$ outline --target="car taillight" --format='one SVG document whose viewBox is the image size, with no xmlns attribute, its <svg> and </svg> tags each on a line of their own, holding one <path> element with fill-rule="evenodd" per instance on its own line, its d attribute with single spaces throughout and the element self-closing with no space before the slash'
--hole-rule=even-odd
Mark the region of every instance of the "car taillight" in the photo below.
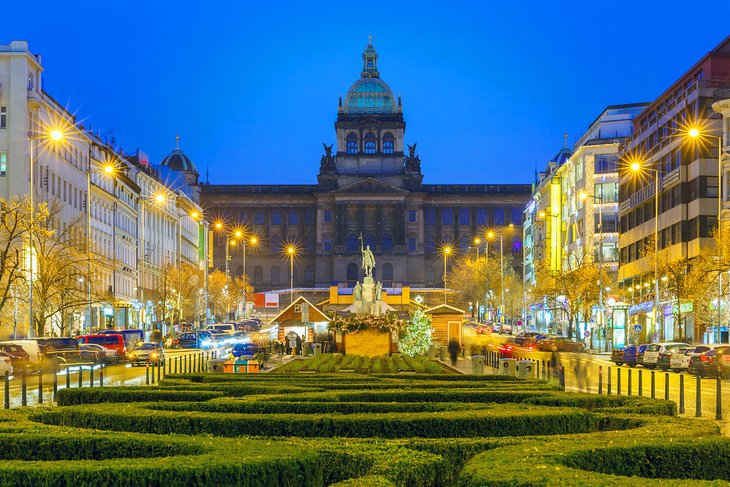
<svg viewBox="0 0 730 487">
<path fill-rule="evenodd" d="M 699 357 L 701 362 L 706 363 L 710 363 L 714 362 L 715 358 L 714 356 L 707 356 L 703 355 Z"/>
</svg>

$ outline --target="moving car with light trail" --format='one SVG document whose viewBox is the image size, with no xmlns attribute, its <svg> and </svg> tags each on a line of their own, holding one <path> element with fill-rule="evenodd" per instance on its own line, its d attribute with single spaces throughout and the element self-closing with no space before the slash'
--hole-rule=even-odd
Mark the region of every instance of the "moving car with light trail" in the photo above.
<svg viewBox="0 0 730 487">
<path fill-rule="evenodd" d="M 158 342 L 144 342 L 129 352 L 127 356 L 128 361 L 133 365 L 143 364 L 158 365 L 162 364 L 164 361 L 164 351 Z"/>
</svg>

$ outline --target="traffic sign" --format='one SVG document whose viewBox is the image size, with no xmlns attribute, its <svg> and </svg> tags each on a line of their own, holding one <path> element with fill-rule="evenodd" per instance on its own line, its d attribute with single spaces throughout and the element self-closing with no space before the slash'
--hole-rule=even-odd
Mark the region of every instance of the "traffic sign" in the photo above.
<svg viewBox="0 0 730 487">
<path fill-rule="evenodd" d="M 639 333 L 642 331 L 642 325 L 640 324 L 635 324 L 634 327 L 634 332 Z"/>
<path fill-rule="evenodd" d="M 516 324 L 518 325 L 516 326 L 522 326 L 523 322 L 522 324 L 522 320 L 517 320 Z"/>
<path fill-rule="evenodd" d="M 585 339 L 586 338 L 590 337 L 590 330 L 585 330 L 584 335 Z"/>
</svg>

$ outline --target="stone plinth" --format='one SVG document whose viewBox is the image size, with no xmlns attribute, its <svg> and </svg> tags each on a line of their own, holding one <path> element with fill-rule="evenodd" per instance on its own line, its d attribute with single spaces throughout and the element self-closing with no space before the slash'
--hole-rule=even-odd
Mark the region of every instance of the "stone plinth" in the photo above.
<svg viewBox="0 0 730 487">
<path fill-rule="evenodd" d="M 371 357 L 376 357 L 390 354 L 391 340 L 391 336 L 389 332 L 383 332 L 372 330 L 364 330 L 354 333 L 345 335 L 345 353 L 348 355 L 355 355 Z"/>
</svg>

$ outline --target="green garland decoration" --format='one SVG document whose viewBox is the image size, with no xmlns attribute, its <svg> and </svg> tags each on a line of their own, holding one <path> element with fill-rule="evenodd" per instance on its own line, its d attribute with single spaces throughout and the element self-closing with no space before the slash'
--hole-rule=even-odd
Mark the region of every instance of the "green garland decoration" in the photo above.
<svg viewBox="0 0 730 487">
<path fill-rule="evenodd" d="M 367 330 L 376 330 L 382 332 L 400 332 L 406 325 L 406 321 L 397 317 L 398 316 L 393 313 L 379 316 L 369 315 L 354 315 L 346 317 L 335 315 L 329 324 L 330 331 L 338 331 L 342 333 L 352 333 Z"/>
</svg>

